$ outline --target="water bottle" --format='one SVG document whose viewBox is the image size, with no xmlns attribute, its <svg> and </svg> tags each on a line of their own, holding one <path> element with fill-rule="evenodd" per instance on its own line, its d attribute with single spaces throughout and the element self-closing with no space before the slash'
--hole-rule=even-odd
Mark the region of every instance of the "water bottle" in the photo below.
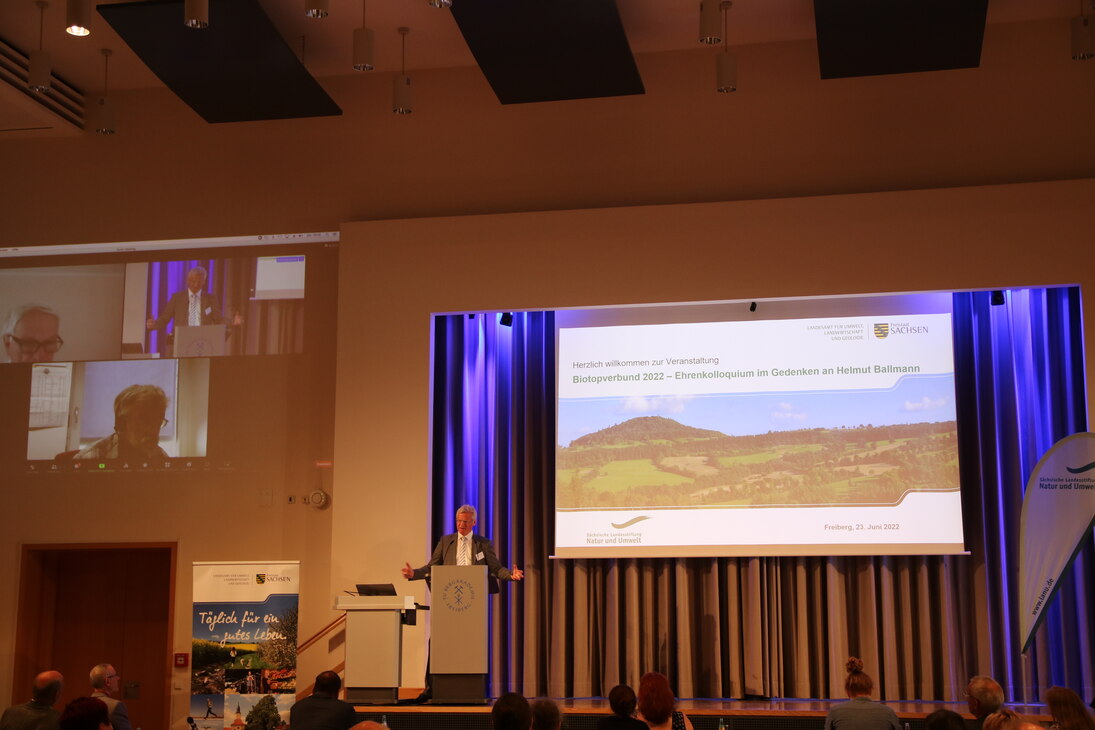
<svg viewBox="0 0 1095 730">
<path fill-rule="evenodd" d="M 388 727 L 388 722 L 386 714 L 383 714 L 381 718 L 381 724 L 386 727 Z M 908 730 L 907 727 L 906 730 Z"/>
<path fill-rule="evenodd" d="M 718 730 L 726 730 L 726 724 L 724 718 L 720 717 L 718 726 Z M 908 730 L 908 728 L 905 729 Z"/>
</svg>

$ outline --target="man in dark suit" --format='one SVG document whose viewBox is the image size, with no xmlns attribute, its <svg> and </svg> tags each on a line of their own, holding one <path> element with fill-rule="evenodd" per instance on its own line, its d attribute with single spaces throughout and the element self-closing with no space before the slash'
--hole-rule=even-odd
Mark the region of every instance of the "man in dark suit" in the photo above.
<svg viewBox="0 0 1095 730">
<path fill-rule="evenodd" d="M 25 704 L 13 706 L 5 710 L 0 720 L 0 730 L 54 730 L 59 727 L 60 713 L 53 708 L 62 689 L 63 677 L 58 671 L 50 670 L 38 674 L 33 685 L 31 701 Z"/>
<path fill-rule="evenodd" d="M 118 692 L 120 684 L 120 676 L 111 664 L 101 663 L 92 668 L 89 678 L 93 690 L 91 697 L 101 700 L 107 706 L 111 723 L 113 730 L 132 730 L 126 705 L 121 701 L 110 696 Z"/>
<path fill-rule="evenodd" d="M 175 328 L 182 326 L 198 326 L 224 323 L 225 319 L 222 315 L 219 302 L 214 294 L 204 291 L 208 274 L 203 267 L 195 267 L 188 272 L 186 277 L 187 289 L 174 293 L 158 317 L 148 319 L 145 326 L 149 330 L 163 329 L 173 319 Z"/>
<path fill-rule="evenodd" d="M 290 727 L 294 730 L 348 730 L 357 722 L 356 713 L 352 705 L 337 698 L 341 687 L 341 679 L 334 671 L 325 671 L 316 676 L 313 694 L 295 703 L 290 710 Z"/>
<path fill-rule="evenodd" d="M 444 535 L 438 542 L 428 563 L 417 569 L 411 567 L 408 561 L 401 572 L 406 580 L 429 579 L 432 566 L 439 565 L 487 565 L 490 582 L 490 593 L 498 593 L 497 580 L 519 581 L 523 579 L 523 571 L 514 564 L 512 569 L 508 569 L 502 565 L 497 557 L 491 541 L 481 536 L 473 534 L 472 530 L 477 523 L 477 511 L 472 505 L 463 505 L 458 510 L 456 516 L 456 533 Z"/>
<path fill-rule="evenodd" d="M 477 522 L 477 513 L 475 507 L 465 504 L 458 509 L 456 515 L 456 533 L 444 535 L 437 544 L 428 563 L 415 570 L 408 561 L 401 571 L 406 580 L 430 580 L 431 568 L 436 565 L 487 565 L 490 593 L 498 593 L 498 580 L 519 581 L 523 579 L 523 571 L 514 564 L 511 570 L 500 564 L 490 539 L 471 533 Z M 429 661 L 427 657 L 426 688 L 417 701 L 424 702 L 432 699 L 432 685 L 429 667 Z"/>
</svg>

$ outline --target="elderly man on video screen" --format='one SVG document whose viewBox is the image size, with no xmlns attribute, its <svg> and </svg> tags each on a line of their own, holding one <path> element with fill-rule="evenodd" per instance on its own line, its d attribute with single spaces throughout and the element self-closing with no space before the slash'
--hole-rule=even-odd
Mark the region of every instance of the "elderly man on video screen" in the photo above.
<svg viewBox="0 0 1095 730">
<path fill-rule="evenodd" d="M 162 389 L 154 385 L 131 385 L 119 392 L 114 401 L 115 426 L 114 433 L 95 442 L 74 455 L 73 459 L 121 459 L 144 460 L 165 459 L 169 456 L 159 445 L 159 432 L 166 423 L 167 396 Z"/>
<path fill-rule="evenodd" d="M 5 318 L 2 328 L 2 337 L 5 354 L 8 362 L 17 363 L 51 362 L 54 358 L 54 354 L 62 347 L 63 341 L 59 335 L 60 318 L 54 311 L 45 306 L 29 304 L 18 306 L 11 310 Z"/>
</svg>

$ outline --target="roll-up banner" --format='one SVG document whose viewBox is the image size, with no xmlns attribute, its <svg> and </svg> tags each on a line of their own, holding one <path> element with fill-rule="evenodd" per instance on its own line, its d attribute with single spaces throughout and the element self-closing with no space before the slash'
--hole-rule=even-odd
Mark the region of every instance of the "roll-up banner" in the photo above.
<svg viewBox="0 0 1095 730">
<path fill-rule="evenodd" d="M 1021 512 L 1019 552 L 1019 626 L 1024 654 L 1046 610 L 1056 593 L 1060 577 L 1072 562 L 1095 521 L 1095 433 L 1081 432 L 1066 437 L 1055 444 L 1037 463 L 1027 483 Z"/>
<path fill-rule="evenodd" d="M 193 719 L 192 729 L 214 730 L 245 727 L 276 727 L 288 723 L 289 710 L 295 700 L 297 628 L 299 585 L 299 562 L 194 562 L 191 697 L 189 714 Z"/>
</svg>

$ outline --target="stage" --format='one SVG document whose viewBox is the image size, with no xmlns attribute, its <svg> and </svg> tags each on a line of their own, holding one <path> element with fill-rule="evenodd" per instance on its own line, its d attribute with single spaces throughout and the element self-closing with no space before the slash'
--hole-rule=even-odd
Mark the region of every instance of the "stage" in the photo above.
<svg viewBox="0 0 1095 730">
<path fill-rule="evenodd" d="M 822 730 L 828 709 L 838 702 L 826 700 L 775 699 L 770 701 L 752 701 L 709 699 L 680 699 L 676 706 L 690 718 L 695 730 L 718 730 L 720 720 L 724 720 L 726 730 Z M 360 720 L 373 720 L 385 724 L 393 730 L 491 730 L 490 705 L 421 705 L 361 705 L 356 707 Z M 611 712 L 606 698 L 569 698 L 556 700 L 563 714 L 563 730 L 594 730 L 598 720 Z M 951 703 L 925 701 L 885 703 L 896 711 L 906 730 L 924 730 L 924 717 L 938 709 L 949 709 L 962 714 L 970 730 L 977 728 L 965 702 Z M 1010 709 L 1047 727 L 1051 721 L 1044 705 L 1006 705 Z"/>
</svg>

